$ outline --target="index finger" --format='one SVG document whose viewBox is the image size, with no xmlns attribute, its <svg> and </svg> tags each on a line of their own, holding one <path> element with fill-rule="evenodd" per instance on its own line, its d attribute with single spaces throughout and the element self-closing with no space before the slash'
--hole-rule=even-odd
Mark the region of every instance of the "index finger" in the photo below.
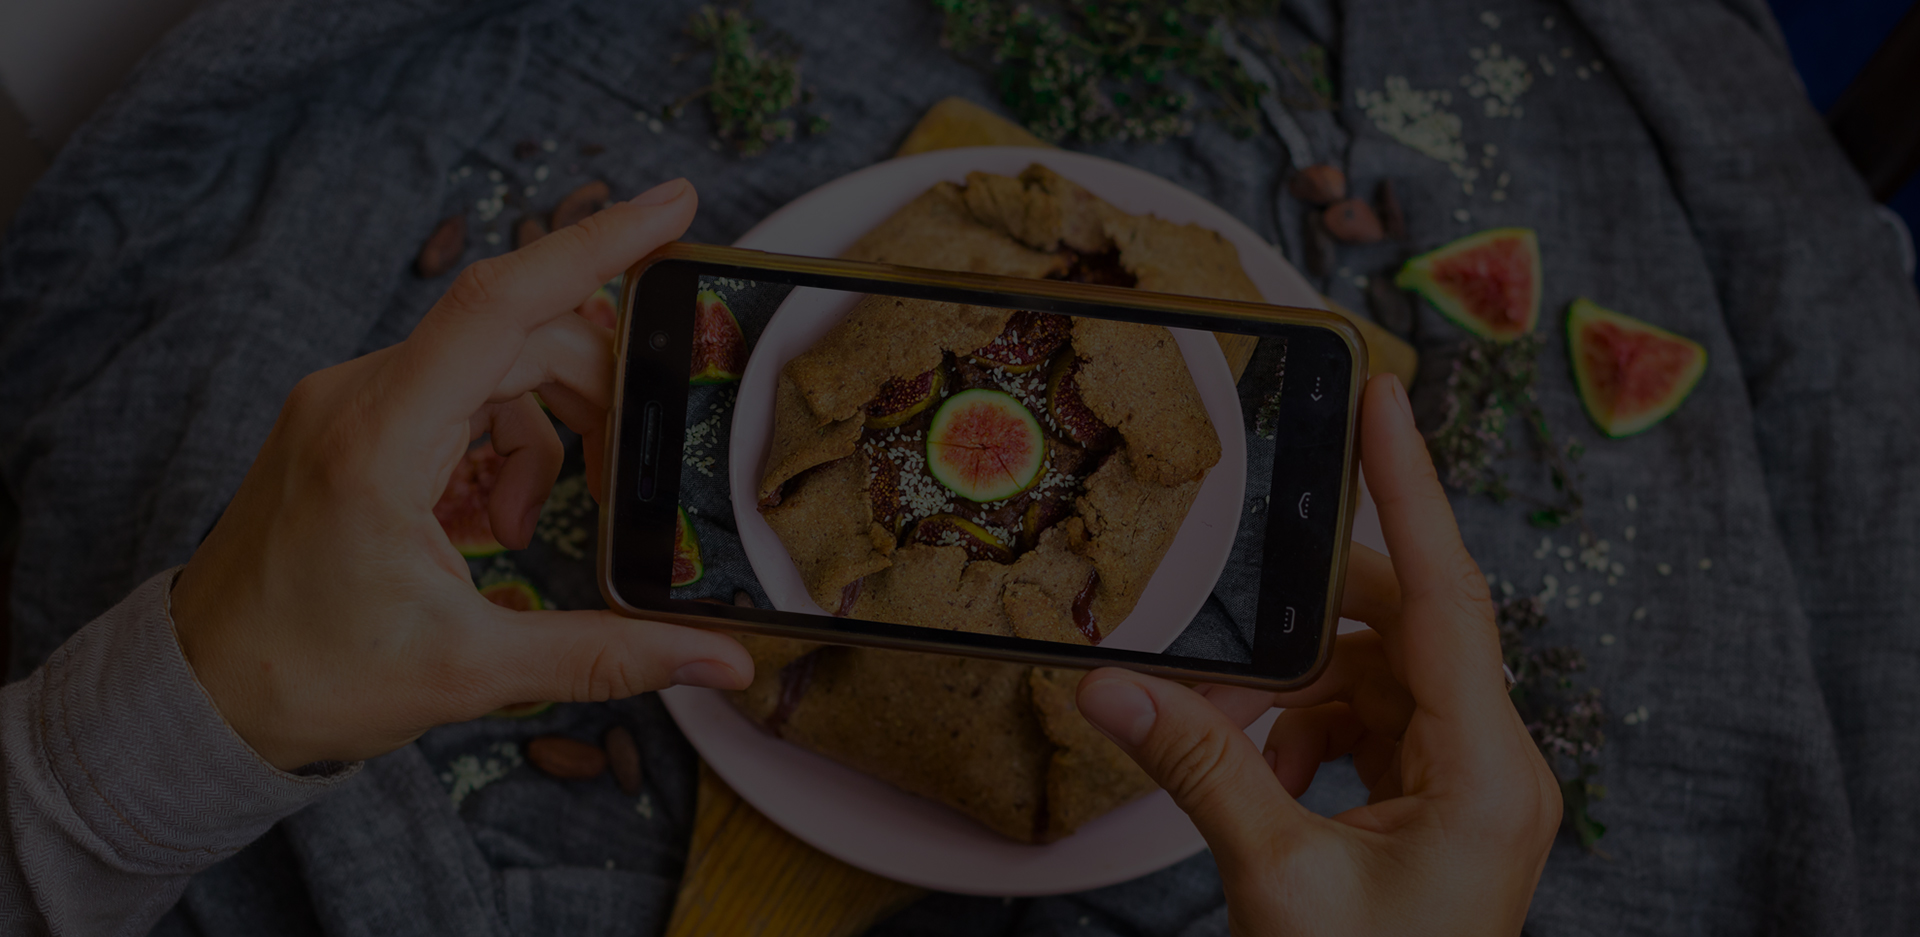
<svg viewBox="0 0 1920 937">
<path fill-rule="evenodd" d="M 465 269 L 397 351 L 383 397 L 404 426 L 428 427 L 464 420 L 487 402 L 519 358 L 528 335 L 559 316 L 570 314 L 585 297 L 651 251 L 679 237 L 691 222 L 698 201 L 689 182 L 678 178 L 507 254 L 479 261 Z"/>
<path fill-rule="evenodd" d="M 1512 709 L 1505 693 L 1498 636 L 1484 577 L 1463 544 L 1450 505 L 1436 475 L 1423 438 L 1415 426 L 1404 390 L 1391 374 L 1370 380 L 1362 406 L 1362 468 L 1380 513 L 1382 527 L 1401 594 L 1397 624 L 1385 632 L 1418 706 L 1465 730 Z"/>
</svg>

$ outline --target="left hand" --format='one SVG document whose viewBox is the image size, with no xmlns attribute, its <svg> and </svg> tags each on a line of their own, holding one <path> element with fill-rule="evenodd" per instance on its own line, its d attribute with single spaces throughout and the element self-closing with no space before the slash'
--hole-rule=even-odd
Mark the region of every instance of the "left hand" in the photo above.
<svg viewBox="0 0 1920 937">
<path fill-rule="evenodd" d="M 472 264 L 403 343 L 310 375 L 296 386 L 232 503 L 178 578 L 172 594 L 172 618 L 186 659 L 226 720 L 265 760 L 285 770 L 322 760 L 357 761 L 399 748 L 435 725 L 474 718 L 514 701 L 604 701 L 679 683 L 734 689 L 750 683 L 753 661 L 737 643 L 723 635 L 592 611 L 512 612 L 483 600 L 432 510 L 470 441 L 486 433 L 505 460 L 488 507 L 493 532 L 503 544 L 526 546 L 562 460 L 562 446 L 532 392 L 585 441 L 589 478 L 595 491 L 612 384 L 611 333 L 572 311 L 599 286 L 686 229 L 698 203 L 690 184 L 677 179 L 509 254 Z"/>
</svg>

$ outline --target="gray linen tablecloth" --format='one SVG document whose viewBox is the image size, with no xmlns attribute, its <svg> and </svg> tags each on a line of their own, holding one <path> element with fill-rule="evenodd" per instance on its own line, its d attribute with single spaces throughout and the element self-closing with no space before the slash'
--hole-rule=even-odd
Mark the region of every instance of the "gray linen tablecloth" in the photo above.
<svg viewBox="0 0 1920 937">
<path fill-rule="evenodd" d="M 1701 340 L 1713 361 L 1692 401 L 1650 434 L 1602 442 L 1584 421 L 1559 354 L 1543 355 L 1540 399 L 1554 424 L 1583 438 L 1591 520 L 1626 571 L 1611 585 L 1565 568 L 1512 506 L 1457 500 L 1466 538 L 1490 574 L 1535 592 L 1550 574 L 1605 598 L 1554 609 L 1547 640 L 1583 647 L 1614 711 L 1647 715 L 1608 726 L 1604 859 L 1563 839 L 1546 870 L 1528 930 L 1533 933 L 1904 933 L 1920 924 L 1920 627 L 1919 308 L 1869 197 L 1808 106 L 1761 0 L 1289 1 L 1281 31 L 1333 49 L 1339 109 L 1302 116 L 1315 145 L 1344 162 L 1359 189 L 1397 179 L 1421 250 L 1479 228 L 1518 223 L 1539 229 L 1547 271 L 1543 332 L 1557 348 L 1565 303 L 1581 294 Z M 724 243 L 797 194 L 887 156 L 926 105 L 953 93 L 992 104 L 991 80 L 938 49 L 939 16 L 921 0 L 825 5 L 764 0 L 756 11 L 807 49 L 807 80 L 835 128 L 750 161 L 713 149 L 697 113 L 655 130 L 639 119 L 701 83 L 677 54 L 691 3 L 239 0 L 211 5 L 172 34 L 65 151 L 26 203 L 0 250 L 0 471 L 25 520 L 13 597 L 15 677 L 152 572 L 185 560 L 225 506 L 291 385 L 303 374 L 399 340 L 447 283 L 410 273 L 414 252 L 439 219 L 464 209 L 477 221 L 467 260 L 506 249 L 481 237 L 593 177 L 625 196 L 684 173 L 703 194 L 692 238 Z M 437 729 L 196 881 L 162 933 L 653 933 L 665 923 L 690 834 L 695 758 L 656 700 L 649 697 Z M 877 934 L 1224 934 L 1219 878 L 1204 854 L 1154 876 L 1085 894 L 1021 901 L 934 895 L 880 926 Z M 1282 244 L 1297 244 L 1297 207 L 1274 208 L 1279 146 L 1206 128 L 1175 143 L 1092 148 L 1178 181 Z M 520 764 L 515 742 L 551 731 L 593 738 L 615 721 L 635 728 L 646 758 L 648 793 L 552 781 Z M 1449 90 L 1463 148 L 1453 168 L 1382 133 L 1360 101 L 1403 80 L 1409 90 Z M 598 603 L 576 530 L 556 528 L 527 552 L 476 569 L 530 577 L 562 608 Z M 1415 401 L 1431 417 L 1458 332 L 1426 309 L 1408 330 L 1428 362 Z M 1329 295 L 1361 309 L 1355 277 L 1392 267 L 1400 247 L 1343 250 Z M 1350 772 L 1330 771 L 1310 801 L 1331 811 L 1358 798 Z M 1468 92 L 1483 65 L 1499 83 L 1494 108 Z M 495 184 L 507 186 L 504 213 L 479 220 Z M 515 155 L 521 140 L 554 141 L 554 149 Z M 1480 170 L 1470 194 L 1454 168 Z"/>
</svg>

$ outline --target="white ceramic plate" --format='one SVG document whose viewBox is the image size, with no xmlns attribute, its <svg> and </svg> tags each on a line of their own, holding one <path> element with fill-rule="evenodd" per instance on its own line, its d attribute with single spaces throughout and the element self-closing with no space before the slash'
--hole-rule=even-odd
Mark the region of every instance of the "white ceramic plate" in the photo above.
<svg viewBox="0 0 1920 937">
<path fill-rule="evenodd" d="M 907 793 L 766 733 L 735 710 L 722 692 L 676 687 L 661 693 L 664 703 L 704 759 L 748 802 L 798 838 L 850 864 L 893 879 L 936 890 L 989 895 L 1052 895 L 1110 885 L 1164 868 L 1205 848 L 1198 831 L 1161 791 L 1093 820 L 1065 840 L 1039 847 L 1012 842 L 947 807 Z M 1014 175 L 1033 162 L 1041 162 L 1124 210 L 1209 227 L 1236 245 L 1245 271 L 1271 303 L 1322 308 L 1319 294 L 1255 233 L 1213 204 L 1161 178 L 1111 161 L 1063 151 L 1010 146 L 938 151 L 878 164 L 818 188 L 774 213 L 736 242 L 738 247 L 832 258 L 937 181 L 962 182 L 969 170 Z M 736 517 L 755 570 L 778 607 L 816 611 L 777 538 L 771 541 L 779 563 L 756 555 L 747 534 L 752 522 L 766 528 L 750 505 L 771 424 L 767 411 L 743 423 L 759 375 L 771 400 L 771 374 L 838 320 L 833 310 L 817 308 L 788 317 L 792 296 L 757 343 L 737 406 L 730 460 L 752 468 L 744 494 L 735 477 Z M 1204 339 L 1211 358 L 1181 335 L 1182 346 L 1205 400 L 1212 374 L 1226 375 L 1225 363 L 1209 335 L 1190 333 Z M 1238 465 L 1225 539 L 1230 540 L 1244 483 L 1244 439 L 1223 431 L 1223 465 Z M 1364 499 L 1355 537 L 1379 549 L 1377 523 Z M 1228 420 L 1208 401 L 1210 414 L 1220 428 L 1242 426 L 1229 375 L 1226 392 L 1234 407 Z M 1128 642 L 1158 650 L 1174 637 L 1140 629 Z M 1256 740 L 1264 740 L 1273 712 L 1247 729 Z M 1185 544 L 1197 506 L 1168 556 Z M 783 565 L 790 578 L 782 595 L 773 595 Z M 1224 555 L 1204 575 L 1210 589 Z M 1176 619 L 1183 628 L 1198 604 Z M 1114 643 L 1136 614 L 1104 643 Z M 1211 540 L 1199 530 L 1196 545 Z"/>
</svg>

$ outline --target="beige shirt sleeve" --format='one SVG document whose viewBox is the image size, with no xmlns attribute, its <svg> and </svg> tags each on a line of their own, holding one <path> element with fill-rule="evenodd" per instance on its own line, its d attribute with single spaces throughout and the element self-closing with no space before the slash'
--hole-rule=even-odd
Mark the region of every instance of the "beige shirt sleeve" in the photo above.
<svg viewBox="0 0 1920 937">
<path fill-rule="evenodd" d="M 358 771 L 357 765 L 322 764 L 296 775 L 268 765 L 228 726 L 182 656 L 168 611 L 174 569 L 148 580 L 116 606 L 75 634 L 25 679 L 0 689 L 0 934 L 143 935 L 176 901 L 193 874 L 237 852 L 277 822 L 322 796 Z"/>
</svg>

